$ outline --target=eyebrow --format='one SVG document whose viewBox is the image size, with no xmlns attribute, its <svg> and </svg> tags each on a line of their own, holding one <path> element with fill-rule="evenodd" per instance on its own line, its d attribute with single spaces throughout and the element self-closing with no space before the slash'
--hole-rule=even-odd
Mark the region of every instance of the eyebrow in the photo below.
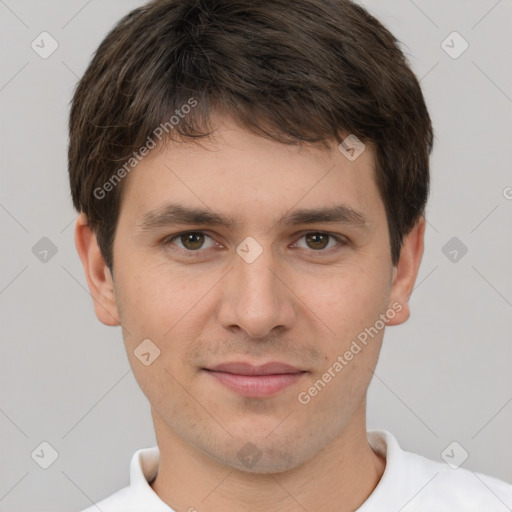
<svg viewBox="0 0 512 512">
<path fill-rule="evenodd" d="M 235 229 L 239 224 L 234 218 L 205 209 L 184 206 L 178 203 L 168 203 L 154 210 L 145 213 L 137 224 L 138 229 L 142 231 L 149 231 L 178 224 L 191 225 L 223 226 L 229 229 Z M 276 226 L 303 224 L 328 223 L 340 223 L 363 229 L 369 229 L 369 223 L 364 214 L 346 205 L 336 205 L 334 206 L 295 210 L 287 213 L 275 222 Z"/>
</svg>

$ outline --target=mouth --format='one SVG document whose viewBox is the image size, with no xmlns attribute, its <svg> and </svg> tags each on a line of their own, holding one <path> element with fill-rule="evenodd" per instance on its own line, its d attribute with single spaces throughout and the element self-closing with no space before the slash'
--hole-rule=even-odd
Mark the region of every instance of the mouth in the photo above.
<svg viewBox="0 0 512 512">
<path fill-rule="evenodd" d="M 204 371 L 222 385 L 243 396 L 257 398 L 261 398 L 273 395 L 297 382 L 308 372 L 280 362 L 271 362 L 261 365 L 254 365 L 242 362 L 231 362 L 222 364 L 209 368 L 203 368 Z"/>
</svg>

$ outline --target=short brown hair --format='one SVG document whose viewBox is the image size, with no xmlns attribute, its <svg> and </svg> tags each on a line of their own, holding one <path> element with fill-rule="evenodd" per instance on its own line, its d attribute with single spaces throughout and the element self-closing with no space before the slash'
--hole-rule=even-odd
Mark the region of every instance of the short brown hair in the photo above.
<svg viewBox="0 0 512 512">
<path fill-rule="evenodd" d="M 395 37 L 362 7 L 347 0 L 155 0 L 127 14 L 103 40 L 78 85 L 73 98 L 69 122 L 70 139 L 68 156 L 71 191 L 75 209 L 86 214 L 108 267 L 113 270 L 112 248 L 119 211 L 123 182 L 113 182 L 115 175 L 149 139 L 154 131 L 193 99 L 195 107 L 166 133 L 166 141 L 178 136 L 191 141 L 211 134 L 210 114 L 216 108 L 229 113 L 242 126 L 255 133 L 283 143 L 323 144 L 354 133 L 361 141 L 373 143 L 376 150 L 376 181 L 386 209 L 393 265 L 398 262 L 403 239 L 424 212 L 429 189 L 429 157 L 433 143 L 432 126 L 418 80 L 410 69 Z M 98 197 L 99 189 L 110 192 Z"/>
</svg>

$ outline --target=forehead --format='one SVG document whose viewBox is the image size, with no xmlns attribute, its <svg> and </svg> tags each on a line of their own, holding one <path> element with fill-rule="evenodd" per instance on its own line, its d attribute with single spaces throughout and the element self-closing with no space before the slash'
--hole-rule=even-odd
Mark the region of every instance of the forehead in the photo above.
<svg viewBox="0 0 512 512">
<path fill-rule="evenodd" d="M 364 224 L 366 220 L 385 213 L 374 178 L 374 149 L 366 144 L 364 150 L 353 162 L 334 143 L 327 149 L 303 145 L 288 145 L 258 136 L 240 127 L 228 119 L 222 119 L 212 137 L 200 140 L 200 144 L 185 142 L 172 142 L 156 149 L 144 158 L 125 179 L 120 217 L 128 214 L 132 224 L 149 224 L 171 204 L 195 209 L 196 213 L 209 212 L 211 219 L 217 214 L 218 222 L 232 228 L 256 219 L 287 224 L 304 220 L 309 212 L 331 207 L 330 214 L 343 215 L 356 223 Z M 179 214 L 179 209 L 174 208 L 174 214 Z M 294 210 L 302 210 L 294 216 Z"/>
</svg>

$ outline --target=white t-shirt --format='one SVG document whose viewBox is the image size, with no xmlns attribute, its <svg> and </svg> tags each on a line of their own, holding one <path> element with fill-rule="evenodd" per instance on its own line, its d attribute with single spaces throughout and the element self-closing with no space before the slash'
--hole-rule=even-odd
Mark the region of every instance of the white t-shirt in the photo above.
<svg viewBox="0 0 512 512">
<path fill-rule="evenodd" d="M 388 431 L 368 430 L 368 442 L 374 451 L 386 459 L 386 468 L 377 486 L 368 498 L 356 512 L 510 512 L 512 508 L 512 485 L 492 477 L 461 468 L 454 469 L 444 462 L 435 462 L 420 455 L 402 450 L 394 436 Z M 165 504 L 152 489 L 149 484 L 157 474 L 159 459 L 159 451 L 158 447 L 137 450 L 132 459 L 130 469 L 130 485 L 81 512 L 97 512 L 98 508 L 103 512 L 175 512 L 172 508 Z"/>
</svg>

